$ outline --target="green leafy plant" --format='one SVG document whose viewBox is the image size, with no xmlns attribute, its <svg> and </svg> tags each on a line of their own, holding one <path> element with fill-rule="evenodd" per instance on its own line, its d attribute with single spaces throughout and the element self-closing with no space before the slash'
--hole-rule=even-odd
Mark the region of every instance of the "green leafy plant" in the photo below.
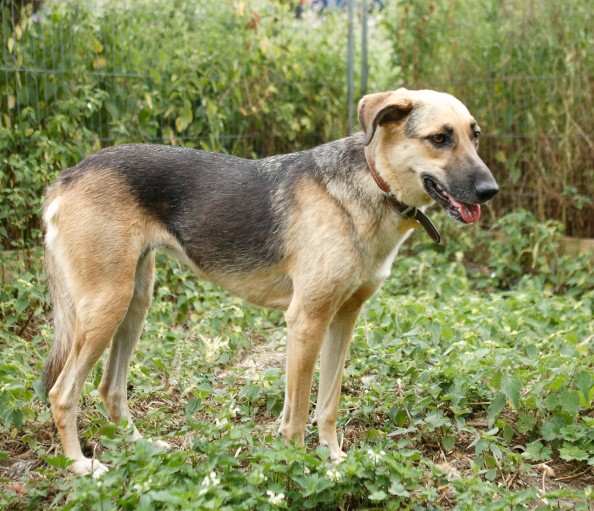
<svg viewBox="0 0 594 511">
<path fill-rule="evenodd" d="M 252 157 L 299 150 L 346 134 L 344 106 L 346 64 L 333 38 L 340 38 L 347 28 L 334 16 L 323 19 L 323 31 L 294 19 L 289 10 L 269 0 L 255 3 L 194 1 L 165 3 L 147 0 L 132 3 L 118 0 L 95 5 L 79 0 L 49 2 L 37 13 L 26 9 L 15 28 L 10 21 L 12 10 L 3 4 L 1 60 L 7 64 L 0 71 L 0 235 L 4 248 L 30 246 L 39 242 L 39 213 L 44 190 L 59 172 L 104 146 L 132 142 L 151 142 L 182 145 Z"/>
<path fill-rule="evenodd" d="M 578 268 L 560 295 L 547 290 L 549 259 L 554 253 L 555 236 L 536 236 L 513 251 L 489 231 L 458 230 L 447 234 L 448 245 L 441 249 L 430 249 L 422 236 L 403 251 L 382 291 L 368 303 L 359 322 L 345 373 L 338 428 L 348 457 L 337 467 L 329 463 L 323 448 L 314 449 L 317 438 L 315 424 L 306 431 L 308 450 L 285 445 L 276 432 L 284 395 L 284 320 L 280 312 L 253 308 L 208 283 L 196 282 L 195 277 L 169 258 L 159 257 L 154 302 L 130 370 L 130 406 L 139 429 L 149 437 L 162 437 L 176 447 L 170 452 L 157 451 L 148 441 L 129 443 L 123 426 L 111 424 L 97 392 L 103 361 L 96 366 L 85 386 L 81 432 L 84 444 L 112 469 L 99 483 L 89 478 L 72 478 L 65 472 L 68 461 L 51 447 L 55 442 L 50 413 L 40 389 L 39 376 L 51 334 L 39 250 L 25 258 L 18 252 L 2 253 L 0 340 L 3 355 L 0 367 L 0 507 L 98 509 L 116 506 L 134 509 L 290 509 L 519 509 L 527 505 L 553 510 L 558 503 L 586 511 L 592 490 L 586 485 L 568 485 L 544 495 L 524 486 L 541 488 L 543 478 L 532 466 L 544 463 L 569 476 L 585 472 L 594 461 L 591 412 L 594 400 L 593 359 L 592 289 L 574 289 L 591 271 Z M 499 219 L 511 240 L 525 237 L 526 230 L 537 229 L 526 213 Z M 486 285 L 504 257 L 533 272 Z M 15 475 L 16 451 L 34 468 L 24 476 Z M 487 273 L 470 270 L 469 262 L 486 255 Z M 479 248 L 474 252 L 468 235 L 473 237 Z"/>
</svg>

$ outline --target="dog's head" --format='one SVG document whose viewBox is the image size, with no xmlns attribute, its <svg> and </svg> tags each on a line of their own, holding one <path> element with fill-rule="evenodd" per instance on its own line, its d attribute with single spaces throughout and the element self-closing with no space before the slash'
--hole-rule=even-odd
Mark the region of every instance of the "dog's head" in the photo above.
<svg viewBox="0 0 594 511">
<path fill-rule="evenodd" d="M 408 205 L 419 207 L 437 201 L 452 218 L 464 223 L 474 223 L 480 218 L 480 204 L 489 200 L 500 190 L 490 171 L 477 154 L 481 131 L 477 123 L 463 104 L 451 95 L 427 90 L 413 91 L 399 89 L 395 91 L 367 95 L 360 100 L 358 108 L 359 120 L 364 132 L 366 145 L 375 161 L 379 171 L 399 200 Z"/>
</svg>

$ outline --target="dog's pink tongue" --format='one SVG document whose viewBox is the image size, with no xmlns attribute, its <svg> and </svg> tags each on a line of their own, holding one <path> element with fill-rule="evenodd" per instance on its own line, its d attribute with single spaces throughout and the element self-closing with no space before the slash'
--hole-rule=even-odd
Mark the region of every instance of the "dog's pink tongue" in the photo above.
<svg viewBox="0 0 594 511">
<path fill-rule="evenodd" d="M 463 220 L 467 223 L 473 223 L 478 221 L 481 214 L 481 210 L 480 205 L 476 204 L 468 204 L 462 203 L 456 200 L 450 196 L 450 200 L 459 210 Z"/>
</svg>

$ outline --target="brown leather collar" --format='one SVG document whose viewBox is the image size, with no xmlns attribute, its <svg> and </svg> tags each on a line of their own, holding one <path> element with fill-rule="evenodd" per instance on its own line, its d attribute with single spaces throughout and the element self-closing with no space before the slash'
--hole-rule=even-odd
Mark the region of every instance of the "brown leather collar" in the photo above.
<svg viewBox="0 0 594 511">
<path fill-rule="evenodd" d="M 373 159 L 369 152 L 367 146 L 364 149 L 366 160 L 372 176 L 380 189 L 384 192 L 384 196 L 388 204 L 404 218 L 414 218 L 425 230 L 428 234 L 436 243 L 440 243 L 441 239 L 440 233 L 431 221 L 423 212 L 412 206 L 408 206 L 402 202 L 398 201 L 386 182 L 378 173 Z"/>
</svg>

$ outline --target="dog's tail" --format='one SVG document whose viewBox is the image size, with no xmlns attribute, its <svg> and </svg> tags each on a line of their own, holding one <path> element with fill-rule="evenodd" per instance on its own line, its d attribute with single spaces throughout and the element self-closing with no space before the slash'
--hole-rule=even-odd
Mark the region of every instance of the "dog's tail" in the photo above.
<svg viewBox="0 0 594 511">
<path fill-rule="evenodd" d="M 63 369 L 71 349 L 73 340 L 76 318 L 73 300 L 64 277 L 64 271 L 56 255 L 57 246 L 59 239 L 57 220 L 59 213 L 59 197 L 52 197 L 48 194 L 43 216 L 45 236 L 45 247 L 44 266 L 53 308 L 54 339 L 43 367 L 43 381 L 46 394 L 51 390 Z"/>
</svg>

